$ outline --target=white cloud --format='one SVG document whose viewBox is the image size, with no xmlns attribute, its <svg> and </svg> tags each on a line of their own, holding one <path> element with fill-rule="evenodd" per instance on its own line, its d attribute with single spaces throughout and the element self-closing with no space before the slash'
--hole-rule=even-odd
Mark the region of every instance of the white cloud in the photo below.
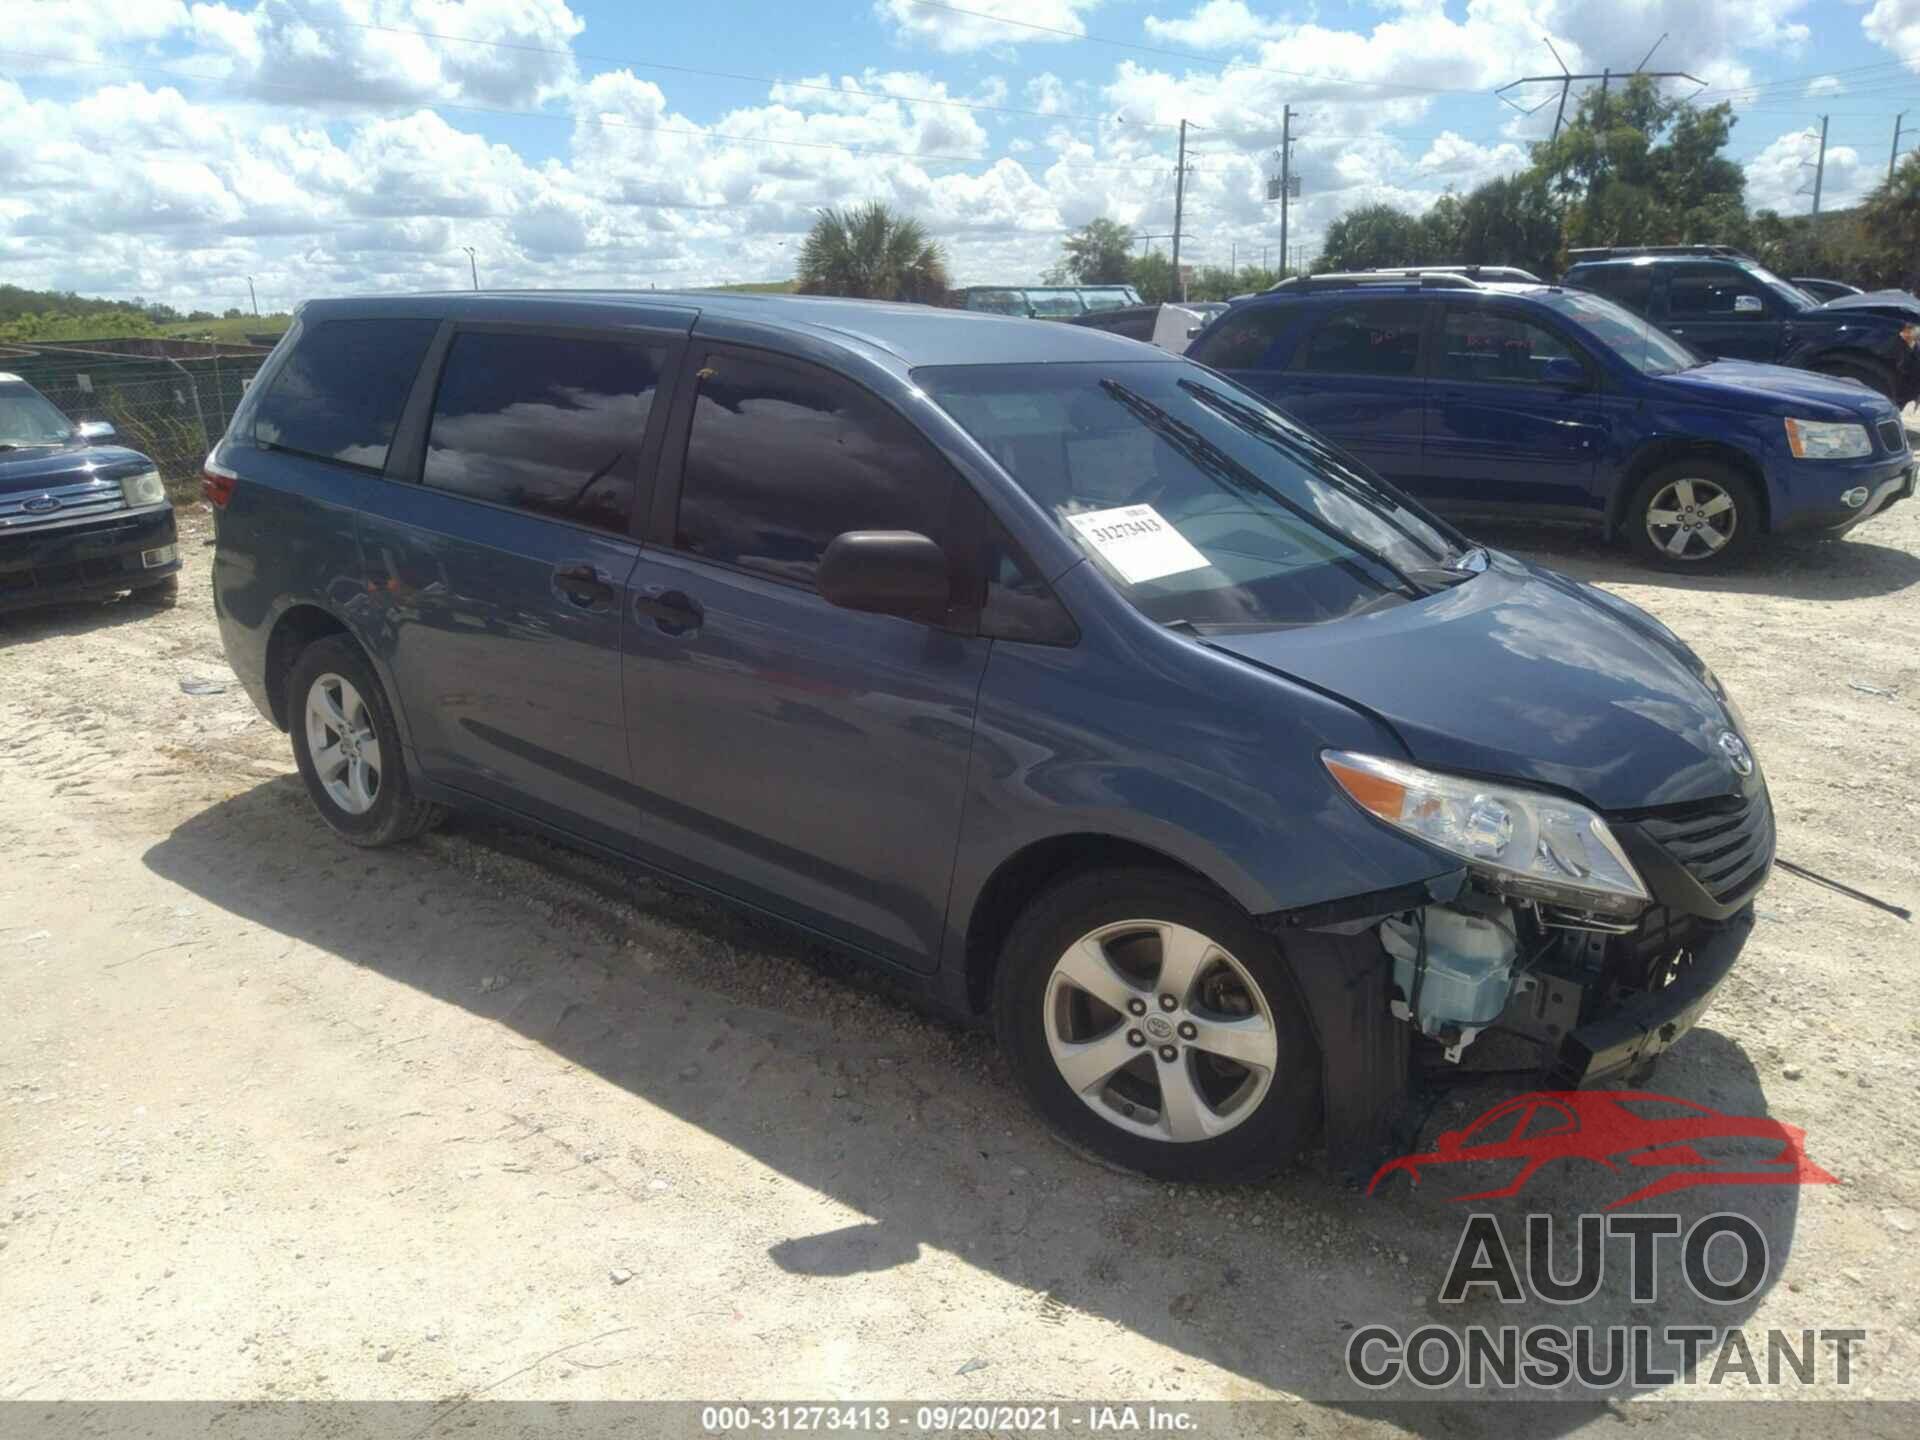
<svg viewBox="0 0 1920 1440">
<path fill-rule="evenodd" d="M 874 0 L 874 14 L 891 24 L 900 40 L 928 44 L 945 53 L 963 53 L 1038 43 L 1060 43 L 1088 33 L 1082 16 L 1098 7 L 1102 0 L 967 0 L 953 8 L 904 0 Z"/>
<path fill-rule="evenodd" d="M 1745 165 L 1748 205 L 1755 210 L 1771 209 L 1783 214 L 1805 214 L 1811 209 L 1815 162 L 1819 151 L 1817 134 L 1803 130 L 1780 135 Z M 1822 211 L 1839 209 L 1858 202 L 1878 178 L 1872 165 L 1863 163 L 1859 152 L 1848 146 L 1828 145 L 1822 187 Z"/>
<path fill-rule="evenodd" d="M 1844 82 L 1832 75 L 1822 75 L 1814 78 L 1806 87 L 1804 93 L 1808 98 L 1812 98 L 1845 93 L 1847 88 Z"/>
<path fill-rule="evenodd" d="M 1279 37 L 1290 27 L 1256 16 L 1242 0 L 1206 0 L 1185 18 L 1168 20 L 1152 14 L 1143 22 L 1147 33 L 1158 40 L 1194 49 L 1211 49 L 1241 46 L 1251 41 Z"/>
<path fill-rule="evenodd" d="M 1920 69 L 1920 0 L 1876 0 L 1862 21 L 1862 29 L 1869 38 L 1894 54 L 1911 68 Z"/>
</svg>

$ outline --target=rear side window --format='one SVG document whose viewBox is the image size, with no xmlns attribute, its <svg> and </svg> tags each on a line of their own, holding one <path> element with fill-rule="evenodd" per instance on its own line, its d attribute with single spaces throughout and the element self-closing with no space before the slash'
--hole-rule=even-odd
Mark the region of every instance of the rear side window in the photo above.
<svg viewBox="0 0 1920 1440">
<path fill-rule="evenodd" d="M 825 548 L 843 531 L 876 529 L 909 530 L 942 540 L 953 483 L 945 464 L 917 432 L 866 392 L 824 371 L 726 354 L 709 354 L 701 371 L 684 466 L 674 543 L 692 554 L 809 586 Z"/>
<path fill-rule="evenodd" d="M 1302 351 L 1298 368 L 1308 372 L 1397 377 L 1413 377 L 1418 371 L 1423 308 L 1411 302 L 1377 302 L 1352 306 L 1337 312 L 1314 333 Z"/>
<path fill-rule="evenodd" d="M 1288 312 L 1280 307 L 1270 306 L 1231 312 L 1214 326 L 1187 354 L 1196 361 L 1222 371 L 1281 369 L 1289 357 L 1283 351 L 1282 332 L 1287 328 Z"/>
<path fill-rule="evenodd" d="M 356 319 L 326 321 L 305 329 L 254 413 L 254 438 L 257 443 L 375 471 L 384 468 L 389 446 L 420 364 L 439 324 L 428 319 Z"/>
<path fill-rule="evenodd" d="M 1579 287 L 1604 296 L 1637 313 L 1644 314 L 1650 305 L 1653 276 L 1651 267 L 1643 265 L 1615 265 L 1595 267 L 1580 274 L 1576 279 Z"/>
<path fill-rule="evenodd" d="M 636 459 L 666 356 L 665 349 L 620 342 L 535 335 L 467 332 L 453 338 L 436 397 L 421 480 L 431 487 L 617 533 L 627 532 L 634 499 Z"/>
</svg>

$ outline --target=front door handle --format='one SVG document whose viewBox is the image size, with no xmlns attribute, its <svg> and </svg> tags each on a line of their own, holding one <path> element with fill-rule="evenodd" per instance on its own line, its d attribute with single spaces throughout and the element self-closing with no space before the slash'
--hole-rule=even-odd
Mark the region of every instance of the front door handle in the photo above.
<svg viewBox="0 0 1920 1440">
<path fill-rule="evenodd" d="M 559 565 L 553 573 L 553 588 L 572 606 L 582 609 L 604 608 L 613 600 L 615 589 L 610 579 L 589 564 Z"/>
<path fill-rule="evenodd" d="M 636 616 L 651 617 L 659 630 L 670 635 L 685 634 L 700 627 L 704 618 L 703 611 L 696 601 L 682 591 L 650 585 L 636 592 L 633 604 Z"/>
</svg>

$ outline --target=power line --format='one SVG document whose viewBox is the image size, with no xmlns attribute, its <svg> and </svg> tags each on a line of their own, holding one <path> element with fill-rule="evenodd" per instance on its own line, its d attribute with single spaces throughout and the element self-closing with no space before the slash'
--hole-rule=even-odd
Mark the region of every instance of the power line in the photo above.
<svg viewBox="0 0 1920 1440">
<path fill-rule="evenodd" d="M 1280 76 L 1285 78 L 1355 86 L 1371 90 L 1400 90 L 1419 94 L 1485 96 L 1486 90 L 1428 86 L 1334 76 L 1311 72 L 1293 71 L 1235 61 L 1224 61 L 1190 52 L 1120 40 L 1028 21 L 1012 19 L 947 3 L 942 0 L 907 0 L 917 7 L 943 11 L 1013 27 L 1106 46 L 1183 60 L 1222 70 L 1241 70 Z"/>
<path fill-rule="evenodd" d="M 840 142 L 788 139 L 639 123 L 586 115 L 422 100 L 370 99 L 354 103 L 393 109 L 443 111 L 597 125 L 606 128 L 679 136 L 709 143 L 782 146 L 905 159 L 922 163 L 978 166 L 1007 161 L 1029 171 L 1152 173 L 1163 167 L 1144 164 L 1123 164 L 1056 161 L 1042 166 L 1010 154 L 966 156 L 930 154 Z M 231 78 L 159 66 L 101 62 L 81 62 L 45 53 L 0 49 L 0 55 L 47 62 L 73 69 L 155 74 L 213 84 L 228 84 Z M 332 103 L 341 103 L 341 95 L 277 82 L 254 81 L 253 85 Z M 662 208 L 716 208 L 683 206 Z"/>
</svg>

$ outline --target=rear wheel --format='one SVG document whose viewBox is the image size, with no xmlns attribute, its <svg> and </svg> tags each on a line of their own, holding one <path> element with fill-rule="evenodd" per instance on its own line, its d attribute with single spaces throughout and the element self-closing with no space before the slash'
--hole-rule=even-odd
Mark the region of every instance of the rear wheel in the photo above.
<svg viewBox="0 0 1920 1440">
<path fill-rule="evenodd" d="M 1727 466 L 1713 461 L 1684 460 L 1658 468 L 1641 483 L 1628 508 L 1626 527 L 1629 544 L 1645 562 L 1674 571 L 1705 571 L 1728 567 L 1746 553 L 1757 540 L 1762 525 L 1758 502 L 1750 482 Z"/>
<path fill-rule="evenodd" d="M 1319 1054 L 1286 963 L 1274 943 L 1243 911 L 1198 880 L 1155 870 L 1113 870 L 1070 879 L 1037 899 L 1014 927 L 996 976 L 997 1033 L 1026 1095 L 1067 1142 L 1119 1166 L 1168 1180 L 1221 1181 L 1259 1178 L 1285 1166 L 1312 1135 L 1320 1112 Z"/>
<path fill-rule="evenodd" d="M 438 820 L 440 808 L 413 795 L 406 775 L 396 726 L 384 691 L 358 647 L 343 638 L 324 638 L 301 651 L 289 673 L 286 710 L 296 762 L 314 804 L 327 824 L 344 838 L 359 846 L 379 847 L 415 837 Z"/>
</svg>

